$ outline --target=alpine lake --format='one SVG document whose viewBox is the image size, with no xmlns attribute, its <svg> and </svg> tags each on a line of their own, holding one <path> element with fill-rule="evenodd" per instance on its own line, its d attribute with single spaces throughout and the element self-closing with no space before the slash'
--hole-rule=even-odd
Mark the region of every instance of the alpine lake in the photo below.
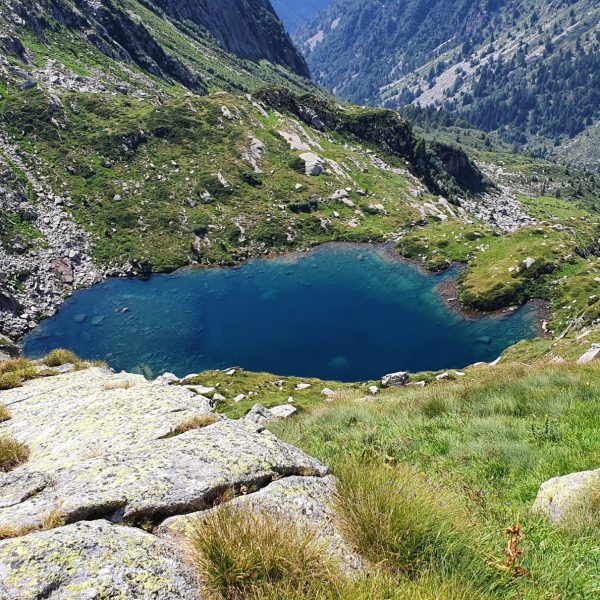
<svg viewBox="0 0 600 600">
<path fill-rule="evenodd" d="M 537 331 L 535 310 L 530 305 L 506 314 L 471 317 L 450 308 L 436 288 L 448 278 L 457 276 L 456 268 L 439 275 L 425 274 L 412 264 L 393 258 L 381 247 L 360 245 L 328 244 L 307 252 L 248 262 L 239 267 L 188 270 L 142 279 L 111 279 L 70 296 L 55 316 L 46 320 L 26 338 L 24 349 L 28 357 L 38 357 L 55 348 L 67 348 L 86 359 L 101 359 L 114 369 L 140 373 L 150 379 L 168 371 L 180 375 L 235 366 L 248 370 L 342 381 L 363 381 L 376 379 L 387 373 L 402 370 L 414 372 L 464 367 L 475 362 L 495 360 L 504 349 L 520 340 L 535 337 Z"/>
</svg>

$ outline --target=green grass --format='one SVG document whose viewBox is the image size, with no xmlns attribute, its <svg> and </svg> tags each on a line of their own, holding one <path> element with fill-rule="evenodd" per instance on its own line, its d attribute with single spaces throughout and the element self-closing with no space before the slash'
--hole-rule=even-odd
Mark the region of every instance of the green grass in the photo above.
<svg viewBox="0 0 600 600">
<path fill-rule="evenodd" d="M 54 349 L 42 359 L 43 364 L 49 367 L 58 367 L 67 364 L 79 365 L 81 361 L 77 355 L 71 351 L 64 349 Z"/>
<path fill-rule="evenodd" d="M 226 600 L 297 597 L 315 588 L 326 589 L 322 587 L 335 582 L 339 576 L 335 564 L 326 558 L 326 551 L 317 540 L 314 532 L 301 530 L 299 526 L 276 519 L 271 516 L 257 512 L 248 512 L 226 506 L 222 506 L 196 524 L 190 538 L 193 551 L 193 558 L 204 585 L 214 597 Z"/>
<path fill-rule="evenodd" d="M 270 426 L 278 436 L 332 465 L 341 479 L 339 509 L 341 522 L 357 548 L 374 563 L 381 564 L 401 582 L 408 570 L 412 579 L 463 580 L 485 598 L 514 599 L 595 598 L 600 591 L 597 515 L 590 519 L 588 529 L 550 526 L 543 518 L 529 513 L 540 484 L 554 476 L 598 467 L 600 460 L 599 418 L 600 366 L 540 366 L 509 365 L 471 370 L 464 379 L 419 390 L 387 390 L 376 403 L 355 403 L 351 398 L 319 408 L 300 418 Z M 521 567 L 532 576 L 513 577 L 501 570 L 506 542 L 504 530 L 519 522 L 523 533 Z M 411 491 L 404 496 L 388 491 L 386 487 Z"/>
<path fill-rule="evenodd" d="M 224 396 L 225 400 L 217 403 L 216 410 L 234 419 L 242 417 L 256 404 L 261 404 L 267 408 L 288 403 L 288 398 L 293 397 L 295 407 L 302 411 L 324 402 L 326 397 L 320 392 L 327 387 L 337 393 L 336 398 L 343 397 L 349 390 L 362 391 L 363 396 L 368 393 L 368 384 L 342 384 L 335 382 L 326 382 L 311 378 L 287 377 L 279 377 L 271 374 L 251 372 L 236 368 L 234 375 L 227 375 L 227 371 L 211 371 L 203 372 L 190 381 L 190 385 L 200 385 L 208 387 L 215 387 L 216 392 Z M 308 389 L 297 390 L 296 386 L 300 383 L 311 384 Z M 234 398 L 240 395 L 245 395 L 244 399 L 234 403 Z"/>
</svg>

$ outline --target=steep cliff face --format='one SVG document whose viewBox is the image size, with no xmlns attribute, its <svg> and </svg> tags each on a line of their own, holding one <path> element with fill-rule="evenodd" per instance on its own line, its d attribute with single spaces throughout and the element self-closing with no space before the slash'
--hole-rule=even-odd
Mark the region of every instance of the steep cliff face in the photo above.
<svg viewBox="0 0 600 600">
<path fill-rule="evenodd" d="M 155 0 L 155 4 L 169 16 L 184 24 L 188 22 L 201 26 L 211 33 L 225 49 L 241 58 L 255 61 L 265 59 L 288 68 L 301 76 L 309 77 L 308 68 L 304 60 L 294 46 L 275 13 L 269 0 L 223 0 L 218 2 L 214 0 Z"/>
<path fill-rule="evenodd" d="M 268 0 L 138 0 L 16 0 L 10 4 L 5 0 L 0 0 L 0 73 L 8 79 L 42 81 L 57 86 L 62 79 L 71 79 L 69 90 L 103 92 L 119 84 L 155 93 L 157 77 L 168 85 L 175 83 L 201 94 L 224 89 L 248 90 L 254 82 L 275 83 L 284 78 L 301 86 L 309 85 L 310 74 L 305 61 L 296 49 Z M 80 85 L 85 77 L 93 80 Z"/>
</svg>

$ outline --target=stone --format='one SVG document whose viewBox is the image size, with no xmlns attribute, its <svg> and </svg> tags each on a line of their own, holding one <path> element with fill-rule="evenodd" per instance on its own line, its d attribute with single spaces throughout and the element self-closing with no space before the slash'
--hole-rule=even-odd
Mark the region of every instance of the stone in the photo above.
<svg viewBox="0 0 600 600">
<path fill-rule="evenodd" d="M 523 264 L 524 264 L 526 269 L 528 269 L 535 264 L 536 260 L 535 259 L 531 257 L 527 257 L 527 258 L 523 260 Z"/>
<path fill-rule="evenodd" d="M 310 151 L 310 146 L 300 138 L 297 134 L 289 132 L 283 131 L 276 132 L 289 144 L 291 150 L 300 151 Z"/>
<path fill-rule="evenodd" d="M 361 570 L 365 566 L 361 558 L 355 554 L 336 527 L 334 514 L 330 504 L 335 492 L 336 479 L 330 475 L 325 477 L 301 477 L 295 476 L 287 477 L 271 483 L 259 491 L 235 498 L 228 504 L 244 510 L 257 510 L 287 522 L 295 523 L 304 529 L 312 529 L 319 540 L 326 545 L 329 554 L 339 560 L 344 570 L 349 572 Z M 212 511 L 206 511 L 167 519 L 157 529 L 157 534 L 168 539 L 178 539 L 194 529 Z"/>
<path fill-rule="evenodd" d="M 446 372 L 439 374 L 434 378 L 439 381 L 450 378 L 449 377 L 449 374 Z"/>
<path fill-rule="evenodd" d="M 542 484 L 539 490 L 532 508 L 533 512 L 538 512 L 546 514 L 551 522 L 557 523 L 578 509 L 585 510 L 585 501 L 587 495 L 595 490 L 600 482 L 600 469 L 570 474 L 553 478 Z"/>
<path fill-rule="evenodd" d="M 198 395 L 206 396 L 215 392 L 217 390 L 213 387 L 211 387 L 200 385 L 193 385 L 189 384 L 184 386 L 191 391 Z"/>
<path fill-rule="evenodd" d="M 179 382 L 179 378 L 173 373 L 166 372 L 161 375 L 154 380 L 154 383 L 158 385 L 169 385 L 174 383 Z"/>
<path fill-rule="evenodd" d="M 238 403 L 243 400 L 247 397 L 245 394 L 239 394 L 232 400 L 236 403 Z"/>
<path fill-rule="evenodd" d="M 57 599 L 130 598 L 165 600 L 201 600 L 198 581 L 193 568 L 183 557 L 174 544 L 136 528 L 113 525 L 104 519 L 90 522 L 81 522 L 0 542 L 0 597 L 6 600 L 23 600 L 52 597 Z"/>
<path fill-rule="evenodd" d="M 301 154 L 299 158 L 305 163 L 305 174 L 308 176 L 318 176 L 324 171 L 323 163 L 322 159 L 316 154 L 312 152 L 306 152 Z"/>
<path fill-rule="evenodd" d="M 326 387 L 321 390 L 321 395 L 328 397 L 331 397 L 335 395 L 335 392 L 329 388 Z"/>
<path fill-rule="evenodd" d="M 232 421 L 224 418 L 209 426 L 172 435 L 177 426 L 195 417 L 213 414 L 209 401 L 179 386 L 158 386 L 137 375 L 115 374 L 105 369 L 94 367 L 70 373 L 27 381 L 22 387 L 2 392 L 2 402 L 12 412 L 12 419 L 0 424 L 0 435 L 12 435 L 30 448 L 29 460 L 8 474 L 0 474 L 0 526 L 39 527 L 45 517 L 58 509 L 68 523 L 83 520 L 105 519 L 115 522 L 126 520 L 134 523 L 196 510 L 210 504 L 216 493 L 228 486 L 263 485 L 283 475 L 303 474 L 326 475 L 328 471 L 322 464 L 267 432 L 261 434 L 248 420 Z"/>
<path fill-rule="evenodd" d="M 368 390 L 370 395 L 375 396 L 375 395 L 379 394 L 380 391 L 378 387 L 373 385 L 374 386 L 369 386 Z"/>
<path fill-rule="evenodd" d="M 295 389 L 299 391 L 308 389 L 312 387 L 312 385 L 307 383 L 298 383 L 297 385 L 296 383 Z"/>
<path fill-rule="evenodd" d="M 582 365 L 587 364 L 591 362 L 597 358 L 600 353 L 600 344 L 592 344 L 591 348 L 580 357 L 576 362 L 578 365 Z"/>
<path fill-rule="evenodd" d="M 291 416 L 297 412 L 297 408 L 288 403 L 288 404 L 276 406 L 270 409 L 271 414 L 273 415 L 275 419 L 282 419 L 287 418 Z"/>
<path fill-rule="evenodd" d="M 400 387 L 408 384 L 409 376 L 407 372 L 401 371 L 385 375 L 382 379 L 381 383 L 383 387 L 389 387 L 391 386 L 396 387 Z"/>
</svg>

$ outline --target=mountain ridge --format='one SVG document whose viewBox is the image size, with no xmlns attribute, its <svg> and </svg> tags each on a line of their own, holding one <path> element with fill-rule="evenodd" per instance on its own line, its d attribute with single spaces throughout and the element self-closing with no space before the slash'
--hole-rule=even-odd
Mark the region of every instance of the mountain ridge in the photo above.
<svg viewBox="0 0 600 600">
<path fill-rule="evenodd" d="M 600 9 L 590 0 L 558 0 L 526 3 L 521 0 L 463 0 L 451 5 L 438 1 L 413 0 L 408 2 L 335 2 L 307 29 L 294 35 L 306 56 L 317 82 L 354 102 L 398 108 L 408 104 L 444 108 L 487 132 L 496 132 L 509 142 L 533 152 L 595 167 L 591 159 L 580 159 L 572 141 L 594 128 L 600 118 L 598 67 L 600 60 Z"/>
</svg>

